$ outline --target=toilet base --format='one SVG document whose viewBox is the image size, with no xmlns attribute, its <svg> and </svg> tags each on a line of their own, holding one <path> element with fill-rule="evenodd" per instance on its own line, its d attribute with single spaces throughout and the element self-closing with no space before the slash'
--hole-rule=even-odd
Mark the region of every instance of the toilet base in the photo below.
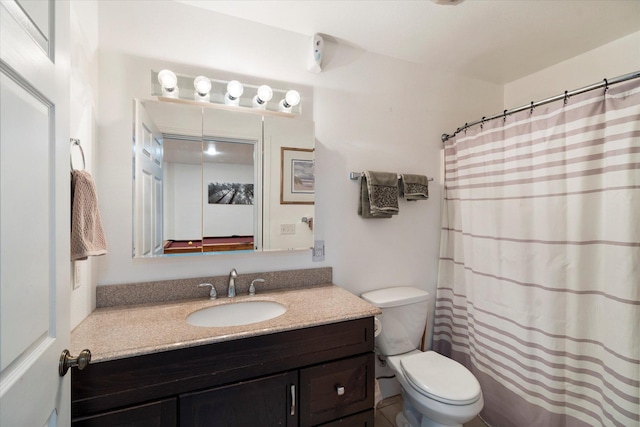
<svg viewBox="0 0 640 427">
<path fill-rule="evenodd" d="M 396 418 L 396 423 L 397 427 L 463 427 L 463 424 L 443 424 L 435 421 L 422 414 L 415 408 L 411 404 L 408 397 L 402 389 L 403 401 L 403 411 L 398 414 Z"/>
</svg>

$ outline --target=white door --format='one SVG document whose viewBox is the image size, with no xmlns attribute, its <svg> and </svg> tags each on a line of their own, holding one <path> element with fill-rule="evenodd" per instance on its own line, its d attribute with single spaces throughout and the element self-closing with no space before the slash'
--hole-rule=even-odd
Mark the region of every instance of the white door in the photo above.
<svg viewBox="0 0 640 427">
<path fill-rule="evenodd" d="M 69 256 L 70 206 L 68 110 L 69 92 L 68 48 L 69 44 L 69 2 L 17 0 L 1 0 L 0 5 L 0 311 L 0 426 L 41 426 L 68 425 L 70 421 L 70 375 L 61 378 L 57 372 L 61 351 L 69 346 L 70 265 Z"/>
<path fill-rule="evenodd" d="M 142 104 L 139 100 L 134 100 L 135 122 L 134 138 L 135 156 L 134 177 L 135 187 L 134 216 L 135 220 L 134 229 L 134 255 L 140 257 L 147 257 L 163 253 L 163 146 L 162 135 Z"/>
</svg>

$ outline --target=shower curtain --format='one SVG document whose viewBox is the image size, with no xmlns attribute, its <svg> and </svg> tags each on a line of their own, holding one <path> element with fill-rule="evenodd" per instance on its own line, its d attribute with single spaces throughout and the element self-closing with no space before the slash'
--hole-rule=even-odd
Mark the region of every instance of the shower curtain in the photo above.
<svg viewBox="0 0 640 427">
<path fill-rule="evenodd" d="M 604 89 L 600 89 L 491 121 L 459 134 L 445 144 L 445 182 L 441 236 L 441 248 L 434 328 L 434 350 L 460 361 L 474 373 L 481 385 L 486 405 L 481 415 L 491 426 L 640 426 L 640 83 L 638 79 Z"/>
</svg>

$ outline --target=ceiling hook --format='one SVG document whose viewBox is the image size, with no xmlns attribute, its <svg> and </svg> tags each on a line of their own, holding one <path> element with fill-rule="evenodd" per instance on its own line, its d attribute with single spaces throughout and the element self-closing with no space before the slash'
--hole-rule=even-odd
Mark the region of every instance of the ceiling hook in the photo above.
<svg viewBox="0 0 640 427">
<path fill-rule="evenodd" d="M 567 105 L 569 98 L 568 91 L 565 90 L 564 95 L 564 105 Z"/>
</svg>

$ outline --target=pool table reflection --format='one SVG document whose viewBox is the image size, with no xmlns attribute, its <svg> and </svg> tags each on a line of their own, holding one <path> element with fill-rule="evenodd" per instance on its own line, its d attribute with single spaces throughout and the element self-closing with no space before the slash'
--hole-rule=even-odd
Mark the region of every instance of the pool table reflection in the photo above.
<svg viewBox="0 0 640 427">
<path fill-rule="evenodd" d="M 225 236 L 221 237 L 206 237 L 202 240 L 166 240 L 164 246 L 164 254 L 170 254 L 198 253 L 203 252 L 231 251 L 246 250 L 254 250 L 254 241 L 253 236 Z"/>
</svg>

